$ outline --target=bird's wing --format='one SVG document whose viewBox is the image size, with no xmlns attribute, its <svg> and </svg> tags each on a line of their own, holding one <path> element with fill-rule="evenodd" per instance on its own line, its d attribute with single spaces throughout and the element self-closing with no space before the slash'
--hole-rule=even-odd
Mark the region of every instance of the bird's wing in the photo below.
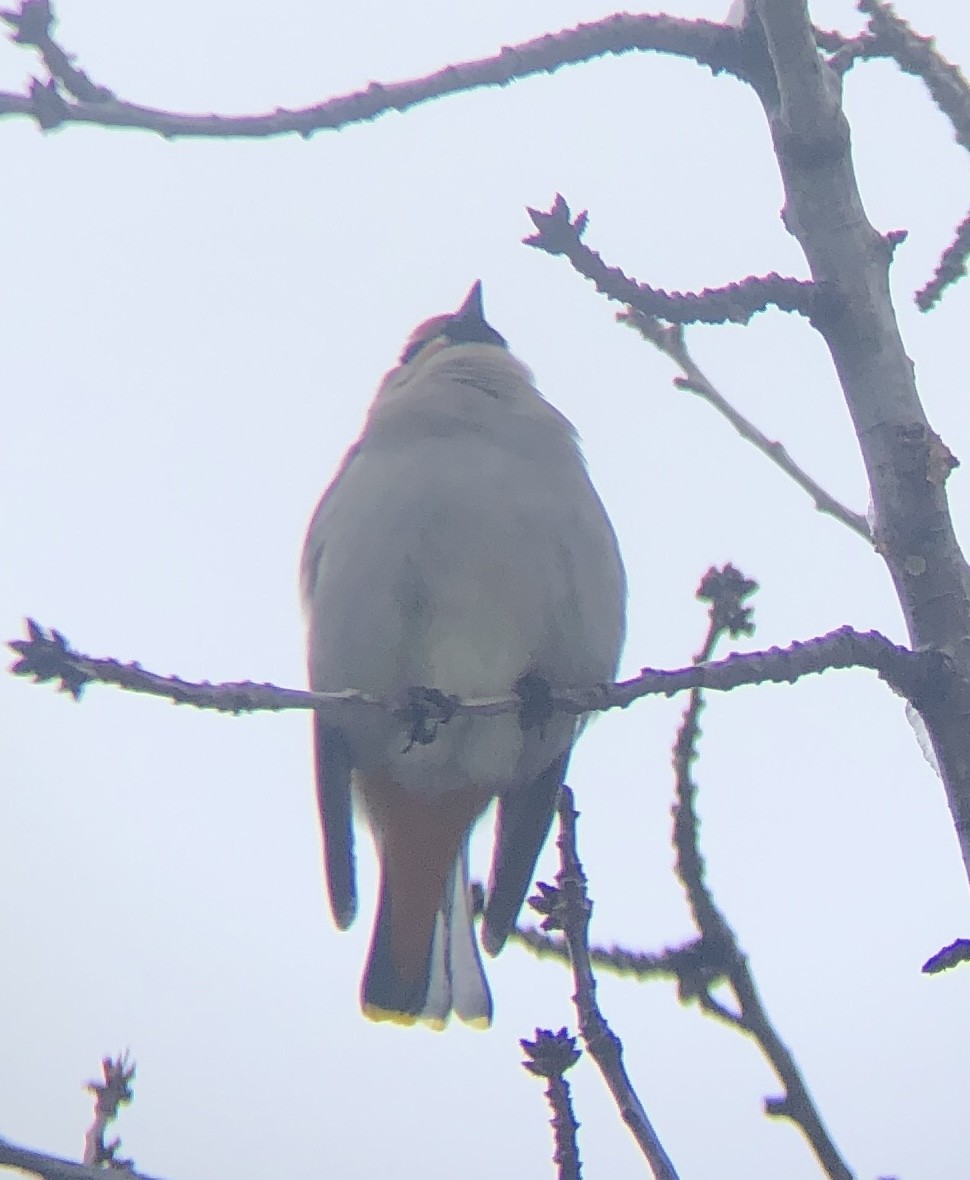
<svg viewBox="0 0 970 1180">
<path fill-rule="evenodd" d="M 327 725 L 320 715 L 314 717 L 314 733 L 317 797 L 322 831 L 326 872 L 331 908 L 335 922 L 340 929 L 346 929 L 354 920 L 357 910 L 357 896 L 351 790 L 351 761 L 345 739 L 339 730 Z"/>
<path fill-rule="evenodd" d="M 346 741 L 340 730 L 326 723 L 321 715 L 315 715 L 314 723 L 315 774 L 330 903 L 334 919 L 339 928 L 345 929 L 353 922 L 357 909 L 357 898 L 351 789 L 352 762 Z M 360 451 L 359 442 L 348 451 L 335 477 L 321 499 L 309 525 L 302 558 L 300 576 L 302 598 L 311 620 L 314 607 L 314 590 L 332 515 L 338 498 L 335 493 Z M 310 679 L 313 684 L 315 679 L 311 660 Z"/>
<path fill-rule="evenodd" d="M 532 880 L 537 860 L 550 828 L 558 792 L 564 778 L 569 758 L 568 749 L 530 784 L 512 788 L 499 801 L 496 841 L 488 896 L 484 913 L 482 940 L 487 953 L 494 955 L 500 951 L 513 928 Z"/>
</svg>

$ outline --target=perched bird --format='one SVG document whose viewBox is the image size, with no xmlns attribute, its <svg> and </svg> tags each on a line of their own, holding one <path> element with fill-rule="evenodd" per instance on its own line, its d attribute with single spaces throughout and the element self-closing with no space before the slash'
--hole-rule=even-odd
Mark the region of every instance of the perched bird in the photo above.
<svg viewBox="0 0 970 1180">
<path fill-rule="evenodd" d="M 301 591 L 307 618 L 309 680 L 314 691 L 356 690 L 402 704 L 417 686 L 464 698 L 506 694 L 538 682 L 554 689 L 585 688 L 613 679 L 624 634 L 626 582 L 613 529 L 588 476 L 573 426 L 536 391 L 530 371 L 509 353 L 505 339 L 484 319 L 481 284 L 477 281 L 456 313 L 431 318 L 417 328 L 376 394 L 358 441 L 350 448 L 312 517 L 301 560 Z M 372 1019 L 443 1026 L 451 1010 L 475 1027 L 491 1023 L 492 1003 L 474 933 L 467 850 L 471 827 L 497 795 L 496 845 L 483 920 L 482 945 L 494 956 L 514 926 L 552 820 L 555 802 L 581 722 L 560 712 L 527 726 L 518 714 L 450 717 L 429 740 L 415 740 L 401 716 L 358 703 L 314 720 L 316 779 L 331 909 L 338 927 L 348 928 L 357 910 L 353 825 L 354 801 L 370 824 L 380 860 L 379 904 L 361 990 L 362 1010 Z"/>
</svg>

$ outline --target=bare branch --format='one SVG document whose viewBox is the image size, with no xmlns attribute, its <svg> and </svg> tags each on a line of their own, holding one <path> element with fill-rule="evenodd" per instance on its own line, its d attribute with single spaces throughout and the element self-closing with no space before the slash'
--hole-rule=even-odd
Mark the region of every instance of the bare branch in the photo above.
<svg viewBox="0 0 970 1180">
<path fill-rule="evenodd" d="M 763 1006 L 746 959 L 734 933 L 715 902 L 706 880 L 706 866 L 699 844 L 699 827 L 695 804 L 698 790 L 691 774 L 700 733 L 699 718 L 704 705 L 701 691 L 693 690 L 674 745 L 673 761 L 676 785 L 673 841 L 676 855 L 675 870 L 683 884 L 689 904 L 704 945 L 718 949 L 718 964 L 726 964 L 728 981 L 736 997 L 739 1011 L 733 1012 L 703 988 L 698 997 L 703 1010 L 754 1038 L 785 1090 L 781 1099 L 766 1099 L 766 1113 L 791 1119 L 804 1134 L 827 1176 L 835 1180 L 852 1180 L 852 1174 L 827 1130 L 792 1055 L 776 1031 Z M 723 621 L 731 615 L 731 581 L 705 579 L 697 596 L 711 601 L 709 628 L 702 648 L 696 658 L 700 664 L 709 660 L 722 636 L 731 629 Z M 730 596 L 727 608 L 718 601 L 723 594 Z"/>
<path fill-rule="evenodd" d="M 938 974 L 943 971 L 950 969 L 962 963 L 970 962 L 970 939 L 960 938 L 934 954 L 921 968 L 922 972 L 926 974 Z"/>
<path fill-rule="evenodd" d="M 516 80 L 603 57 L 634 51 L 653 51 L 691 59 L 716 74 L 724 73 L 745 79 L 750 46 L 741 31 L 709 21 L 680 19 L 664 15 L 620 14 L 503 48 L 491 57 L 454 64 L 421 78 L 388 84 L 372 83 L 364 89 L 297 110 L 278 109 L 264 115 L 246 116 L 179 114 L 118 100 L 110 89 L 93 83 L 50 38 L 51 16 L 45 0 L 25 0 L 20 9 L 6 12 L 3 17 L 15 30 L 14 39 L 39 49 L 51 76 L 48 83 L 35 83 L 39 90 L 28 95 L 0 93 L 0 115 L 33 116 L 44 129 L 69 122 L 150 130 L 168 138 L 184 137 L 251 138 L 295 133 L 307 137 L 320 130 L 332 130 L 375 119 L 392 111 L 403 111 L 430 100 L 488 86 L 505 86 Z"/>
<path fill-rule="evenodd" d="M 523 696 L 516 694 L 460 700 L 428 688 L 413 688 L 404 701 L 389 700 L 354 690 L 319 693 L 245 681 L 219 684 L 192 682 L 145 671 L 139 664 L 87 656 L 72 649 L 58 630 L 47 631 L 28 619 L 29 639 L 12 641 L 7 645 L 19 655 L 10 672 L 41 682 L 60 681 L 59 689 L 79 700 L 87 683 L 98 682 L 196 707 L 235 714 L 260 711 L 313 710 L 338 718 L 348 709 L 378 708 L 394 712 L 408 727 L 416 744 L 432 741 L 436 727 L 457 714 L 491 716 L 523 710 Z M 746 684 L 793 683 L 805 675 L 856 667 L 872 669 L 896 691 L 920 709 L 946 696 L 950 682 L 950 661 L 939 652 L 914 652 L 894 644 L 877 632 L 860 633 L 845 627 L 814 639 L 760 652 L 734 653 L 723 660 L 672 670 L 642 669 L 639 676 L 610 685 L 551 692 L 547 704 L 555 710 L 578 715 L 627 706 L 644 696 L 673 694 L 697 688 L 726 692 Z"/>
<path fill-rule="evenodd" d="M 560 820 L 560 833 L 557 843 L 560 853 L 560 868 L 555 891 L 547 887 L 547 898 L 567 941 L 576 991 L 573 997 L 578 1016 L 580 1031 L 590 1056 L 595 1060 L 623 1119 L 633 1135 L 657 1180 L 677 1180 L 677 1174 L 657 1135 L 625 1069 L 622 1044 L 603 1016 L 596 998 L 596 984 L 588 949 L 588 931 L 591 908 L 584 871 L 578 856 L 576 840 L 576 812 L 571 790 L 565 784 L 561 789 L 557 807 Z"/>
<path fill-rule="evenodd" d="M 776 86 L 759 88 L 784 184 L 786 225 L 802 246 L 815 282 L 836 293 L 828 315 L 817 315 L 813 321 L 829 348 L 858 438 L 872 494 L 875 546 L 889 568 L 914 649 L 945 651 L 954 664 L 946 694 L 920 707 L 939 764 L 966 872 L 970 878 L 970 646 L 966 642 L 970 620 L 970 572 L 957 540 L 944 487 L 947 466 L 938 459 L 950 453 L 929 425 L 916 388 L 914 370 L 903 345 L 889 290 L 890 244 L 870 225 L 861 199 L 851 157 L 849 129 L 842 107 L 839 81 L 817 50 L 805 0 L 751 0 L 756 19 L 763 29 Z"/>
<path fill-rule="evenodd" d="M 760 277 L 750 276 L 738 283 L 694 293 L 667 292 L 636 281 L 617 268 L 607 266 L 599 254 L 583 243 L 582 238 L 588 224 L 588 216 L 585 210 L 572 219 L 567 203 L 559 193 L 549 211 L 527 210 L 538 232 L 524 239 L 524 243 L 552 255 L 564 255 L 577 272 L 593 282 L 597 290 L 611 299 L 628 305 L 645 315 L 659 317 L 671 323 L 748 323 L 753 315 L 771 306 L 810 317 L 817 309 L 822 296 L 815 284 L 773 274 Z"/>
<path fill-rule="evenodd" d="M 926 85 L 935 104 L 952 124 L 957 141 L 970 152 L 970 84 L 957 66 L 946 59 L 937 49 L 934 38 L 918 35 L 908 23 L 896 14 L 892 4 L 881 0 L 858 0 L 858 9 L 868 15 L 872 42 L 882 56 L 892 57 L 904 72 L 920 78 Z"/>
<path fill-rule="evenodd" d="M 592 965 L 616 977 L 632 979 L 641 982 L 660 979 L 672 980 L 694 993 L 711 986 L 725 977 L 725 971 L 715 966 L 715 956 L 701 939 L 694 939 L 678 947 L 666 948 L 660 952 L 633 951 L 616 945 L 610 948 L 594 946 L 588 949 Z M 532 927 L 518 926 L 511 932 L 510 941 L 518 943 L 540 959 L 549 959 L 569 963 L 569 948 L 560 936 Z M 541 902 L 541 897 L 530 898 L 530 903 Z"/>
<path fill-rule="evenodd" d="M 13 1168 L 43 1177 L 47 1180 L 106 1180 L 106 1176 L 110 1175 L 104 1168 L 89 1166 L 15 1145 L 0 1138 L 0 1168 Z M 144 1173 L 131 1171 L 125 1171 L 118 1174 L 126 1180 L 159 1180 Z"/>
<path fill-rule="evenodd" d="M 952 125 L 957 140 L 965 149 L 970 150 L 970 84 L 957 66 L 950 62 L 938 51 L 934 38 L 920 36 L 883 0 L 861 0 L 857 7 L 870 16 L 868 30 L 853 38 L 843 38 L 840 34 L 815 31 L 816 41 L 821 47 L 834 51 L 827 64 L 841 77 L 858 60 L 893 59 L 904 72 L 920 78 L 926 85 L 935 103 Z M 946 289 L 965 275 L 967 257 L 970 252 L 970 213 L 955 231 L 954 239 L 944 252 L 934 275 L 914 297 L 920 311 L 928 311 L 939 301 Z"/>
<path fill-rule="evenodd" d="M 773 462 L 812 498 L 818 511 L 830 515 L 871 543 L 871 535 L 866 518 L 841 504 L 795 463 L 784 446 L 779 441 L 771 440 L 738 411 L 713 385 L 694 360 L 687 347 L 682 325 L 665 325 L 655 317 L 647 316 L 633 309 L 617 314 L 617 321 L 632 328 L 676 363 L 681 368 L 684 378 L 673 383 L 679 388 L 697 394 L 724 416 L 741 436 L 750 442 Z"/>
<path fill-rule="evenodd" d="M 836 30 L 823 30 L 816 27 L 814 31 L 816 45 L 831 55 L 827 58 L 827 64 L 837 75 L 842 76 L 848 72 L 856 62 L 888 56 L 886 50 L 879 47 L 870 32 L 865 31 L 854 37 L 848 37 Z"/>
<path fill-rule="evenodd" d="M 94 84 L 84 72 L 75 67 L 71 58 L 52 38 L 51 34 L 55 19 L 50 0 L 23 0 L 19 10 L 0 10 L 0 18 L 13 29 L 11 39 L 16 43 L 37 48 L 50 76 L 50 82 L 55 83 L 80 102 L 95 103 L 113 100 L 115 96 L 109 89 Z"/>
<path fill-rule="evenodd" d="M 558 1033 L 536 1028 L 535 1041 L 521 1040 L 520 1044 L 527 1056 L 522 1066 L 531 1073 L 547 1079 L 546 1097 L 552 1111 L 551 1123 L 554 1134 L 554 1160 L 559 1180 L 580 1180 L 581 1167 L 576 1134 L 579 1125 L 573 1112 L 570 1089 L 564 1075 L 578 1060 L 581 1055 L 574 1040 L 563 1027 Z"/>
<path fill-rule="evenodd" d="M 970 254 L 970 212 L 957 228 L 953 241 L 946 248 L 932 277 L 915 295 L 915 301 L 920 310 L 925 312 L 931 310 L 939 300 L 947 288 L 955 283 L 965 275 L 967 259 Z"/>
<path fill-rule="evenodd" d="M 109 1123 L 117 1118 L 120 1107 L 133 1101 L 132 1083 L 136 1070 L 126 1051 L 115 1059 L 106 1056 L 102 1062 L 102 1082 L 90 1081 L 86 1087 L 95 1097 L 95 1111 L 92 1123 L 85 1136 L 84 1164 L 91 1166 L 107 1166 L 112 1169 L 129 1170 L 133 1167 L 133 1160 L 120 1158 L 117 1154 L 121 1142 L 118 1138 L 108 1142 L 105 1137 Z"/>
<path fill-rule="evenodd" d="M 704 1013 L 732 1028 L 745 1032 L 744 1023 L 740 1015 L 719 1001 L 708 989 L 699 993 L 696 998 L 699 1006 Z"/>
</svg>

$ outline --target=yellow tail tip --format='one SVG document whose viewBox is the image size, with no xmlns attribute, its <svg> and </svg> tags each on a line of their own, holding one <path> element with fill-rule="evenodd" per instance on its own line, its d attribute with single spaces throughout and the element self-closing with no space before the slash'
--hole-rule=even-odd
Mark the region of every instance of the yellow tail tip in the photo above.
<svg viewBox="0 0 970 1180">
<path fill-rule="evenodd" d="M 417 1022 L 418 1018 L 415 1014 L 386 1009 L 374 1004 L 367 1003 L 362 1006 L 364 1016 L 369 1020 L 380 1023 L 388 1022 L 407 1027 L 412 1026 Z"/>
<path fill-rule="evenodd" d="M 486 1015 L 482 1015 L 465 1019 L 464 1023 L 469 1027 L 477 1031 L 487 1031 L 491 1026 L 491 1017 Z"/>
<path fill-rule="evenodd" d="M 419 1023 L 437 1032 L 443 1031 L 448 1023 L 447 1017 L 427 1016 L 384 1008 L 374 1004 L 365 1003 L 362 1008 L 364 1016 L 369 1020 L 378 1023 L 392 1023 L 402 1027 L 412 1027 Z"/>
<path fill-rule="evenodd" d="M 362 1007 L 363 1014 L 369 1020 L 376 1023 L 389 1023 L 404 1027 L 411 1027 L 420 1024 L 436 1032 L 441 1032 L 447 1027 L 449 1016 L 445 1016 L 417 1014 L 390 1009 L 371 1003 L 364 1003 Z M 460 1018 L 466 1026 L 477 1031 L 487 1031 L 492 1025 L 491 1015 L 485 1014 Z"/>
</svg>

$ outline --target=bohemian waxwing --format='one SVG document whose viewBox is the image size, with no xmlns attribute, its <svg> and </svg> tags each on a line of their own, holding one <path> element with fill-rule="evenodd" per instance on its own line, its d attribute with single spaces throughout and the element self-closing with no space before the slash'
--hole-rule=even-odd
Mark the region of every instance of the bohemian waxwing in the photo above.
<svg viewBox="0 0 970 1180">
<path fill-rule="evenodd" d="M 301 562 L 301 590 L 308 623 L 308 676 L 314 691 L 356 690 L 401 704 L 418 685 L 462 698 L 507 695 L 538 677 L 554 689 L 586 688 L 614 678 L 624 634 L 625 578 L 613 529 L 589 478 L 573 426 L 535 390 L 530 371 L 509 353 L 505 339 L 484 320 L 480 282 L 474 285 L 457 313 L 433 317 L 417 328 L 377 391 L 360 437 L 347 453 L 311 519 Z M 427 742 L 413 740 L 406 721 L 373 707 L 349 705 L 314 720 L 316 779 L 331 909 L 340 929 L 351 925 L 357 906 L 352 810 L 354 799 L 369 822 L 381 862 L 379 904 L 360 996 L 368 1017 L 443 1026 L 450 1012 L 479 1028 L 489 1025 L 493 1006 L 475 940 L 468 860 L 469 831 L 493 798 L 498 797 L 495 850 L 483 922 L 482 945 L 494 956 L 514 926 L 552 820 L 555 801 L 581 722 L 563 713 L 524 728 L 516 712 L 493 716 L 455 715 Z"/>
</svg>

